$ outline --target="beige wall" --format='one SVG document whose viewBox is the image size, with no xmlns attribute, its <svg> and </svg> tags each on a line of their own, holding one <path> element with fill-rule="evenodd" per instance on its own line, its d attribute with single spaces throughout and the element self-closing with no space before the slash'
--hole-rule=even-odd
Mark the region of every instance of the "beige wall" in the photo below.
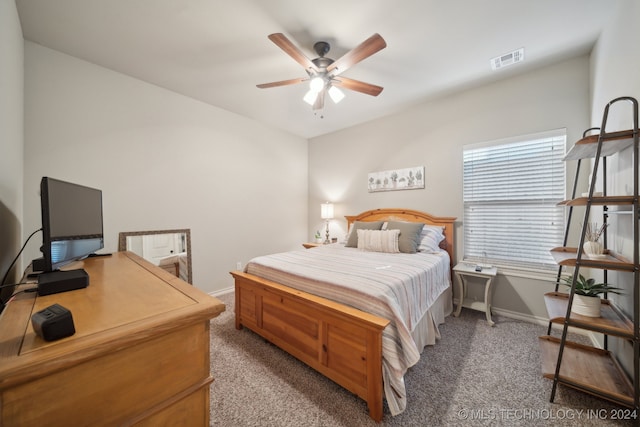
<svg viewBox="0 0 640 427">
<path fill-rule="evenodd" d="M 22 32 L 14 0 L 0 0 L 0 278 L 2 277 L 21 247 L 23 202 L 22 195 L 23 169 L 23 50 Z M 7 283 L 13 283 L 22 274 L 19 264 L 8 277 Z"/>
<path fill-rule="evenodd" d="M 297 248 L 305 238 L 307 227 L 307 140 L 261 125 L 251 120 L 27 41 L 25 47 L 25 101 L 24 234 L 40 226 L 39 183 L 42 176 L 50 176 L 103 190 L 105 252 L 116 251 L 119 231 L 182 228 L 191 228 L 194 284 L 207 292 L 216 292 L 233 286 L 229 271 L 235 269 L 238 261 L 244 263 L 254 256 Z M 39 244 L 29 246 L 27 260 L 37 257 Z"/>
<path fill-rule="evenodd" d="M 320 221 L 318 205 L 327 198 L 336 203 L 336 217 L 382 207 L 398 207 L 418 209 L 442 216 L 454 216 L 458 218 L 458 226 L 456 230 L 457 260 L 463 257 L 462 149 L 463 145 L 566 127 L 569 142 L 577 140 L 588 123 L 589 117 L 589 59 L 584 56 L 572 59 L 518 76 L 422 104 L 408 111 L 336 133 L 311 140 L 309 148 L 309 221 L 311 234 Z M 495 308 L 529 316 L 547 317 L 542 295 L 553 287 L 550 282 L 515 276 L 498 276 L 494 294 Z M 368 193 L 366 185 L 368 172 L 419 165 L 425 165 L 426 189 L 420 190 Z M 332 234 L 341 235 L 345 233 L 346 224 L 344 220 L 336 220 L 332 225 Z M 568 179 L 573 180 L 573 172 L 567 172 Z"/>
<path fill-rule="evenodd" d="M 605 30 L 591 58 L 575 58 L 496 83 L 424 103 L 402 113 L 329 135 L 306 141 L 162 89 L 27 42 L 25 79 L 26 95 L 24 178 L 24 222 L 22 218 L 22 65 L 23 50 L 14 2 L 2 1 L 0 18 L 2 58 L 3 85 L 8 74 L 9 97 L 0 100 L 3 118 L 17 117 L 1 127 L 3 148 L 10 154 L 0 157 L 0 200 L 3 204 L 2 223 L 8 218 L 15 224 L 0 232 L 26 235 L 39 225 L 37 182 L 43 174 L 101 187 L 105 192 L 105 227 L 108 251 L 115 251 L 117 233 L 125 229 L 191 227 L 193 233 L 195 282 L 210 293 L 232 285 L 226 272 L 257 254 L 294 248 L 324 225 L 319 217 L 319 204 L 327 199 L 336 203 L 336 217 L 382 206 L 406 207 L 459 217 L 457 248 L 462 247 L 461 151 L 465 144 L 567 126 L 569 144 L 592 122 L 599 125 L 603 103 L 620 94 L 638 95 L 638 53 L 632 42 L 638 39 L 638 29 L 629 24 L 639 15 L 637 2 L 628 0 L 614 21 Z M 496 308 L 530 316 L 547 317 L 540 296 L 552 285 L 528 278 L 501 276 L 494 299 Z M 366 191 L 367 172 L 416 165 L 426 166 L 426 189 L 371 194 Z M 339 220 L 332 222 L 332 235 L 342 237 L 346 224 Z M 4 249 L 0 264 L 7 263 L 5 253 L 14 251 L 17 240 Z M 36 245 L 29 245 L 26 261 L 38 255 Z M 465 255 L 459 248 L 457 258 Z"/>
</svg>

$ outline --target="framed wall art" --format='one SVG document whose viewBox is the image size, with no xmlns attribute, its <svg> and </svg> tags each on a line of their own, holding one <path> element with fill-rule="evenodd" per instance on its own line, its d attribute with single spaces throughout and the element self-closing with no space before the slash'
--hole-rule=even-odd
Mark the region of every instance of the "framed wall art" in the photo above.
<svg viewBox="0 0 640 427">
<path fill-rule="evenodd" d="M 421 189 L 425 189 L 424 170 L 424 166 L 417 166 L 408 168 L 388 170 L 387 171 L 373 172 L 368 174 L 368 191 L 372 192 L 391 191 L 400 190 Z"/>
</svg>

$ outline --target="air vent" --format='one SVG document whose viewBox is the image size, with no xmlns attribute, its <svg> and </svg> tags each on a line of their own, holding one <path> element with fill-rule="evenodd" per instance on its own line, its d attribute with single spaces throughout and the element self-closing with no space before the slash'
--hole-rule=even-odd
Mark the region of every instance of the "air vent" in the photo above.
<svg viewBox="0 0 640 427">
<path fill-rule="evenodd" d="M 491 59 L 490 61 L 492 69 L 495 70 L 520 62 L 524 60 L 524 47 L 500 56 Z"/>
</svg>

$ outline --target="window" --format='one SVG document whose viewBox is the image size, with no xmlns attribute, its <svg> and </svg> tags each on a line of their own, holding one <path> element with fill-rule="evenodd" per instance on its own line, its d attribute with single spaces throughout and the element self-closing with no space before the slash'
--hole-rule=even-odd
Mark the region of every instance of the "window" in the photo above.
<svg viewBox="0 0 640 427">
<path fill-rule="evenodd" d="M 556 205 L 565 198 L 565 165 L 563 161 L 566 143 L 566 129 L 486 143 L 465 146 L 463 150 L 464 249 L 464 258 L 473 262 L 489 263 L 506 267 L 542 269 L 555 269 L 556 265 L 549 252 L 552 247 L 562 246 L 565 224 L 565 210 Z"/>
</svg>

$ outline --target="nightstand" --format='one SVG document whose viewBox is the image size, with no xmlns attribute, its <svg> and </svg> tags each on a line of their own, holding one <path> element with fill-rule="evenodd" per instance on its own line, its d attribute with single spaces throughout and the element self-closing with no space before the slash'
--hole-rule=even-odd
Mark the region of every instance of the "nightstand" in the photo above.
<svg viewBox="0 0 640 427">
<path fill-rule="evenodd" d="M 476 264 L 461 262 L 454 267 L 453 270 L 457 279 L 458 287 L 458 304 L 454 316 L 459 317 L 462 307 L 464 307 L 485 312 L 487 321 L 490 326 L 495 326 L 491 318 L 491 309 L 492 287 L 493 280 L 497 273 L 497 267 L 482 267 L 482 271 L 476 271 Z M 485 280 L 485 284 L 484 301 L 478 301 L 466 298 L 467 292 L 467 278 L 471 277 L 479 278 Z"/>
<path fill-rule="evenodd" d="M 307 242 L 309 243 L 304 243 L 302 244 L 304 248 L 308 248 L 306 249 L 312 248 L 324 245 L 321 243 L 313 243 Z"/>
</svg>

